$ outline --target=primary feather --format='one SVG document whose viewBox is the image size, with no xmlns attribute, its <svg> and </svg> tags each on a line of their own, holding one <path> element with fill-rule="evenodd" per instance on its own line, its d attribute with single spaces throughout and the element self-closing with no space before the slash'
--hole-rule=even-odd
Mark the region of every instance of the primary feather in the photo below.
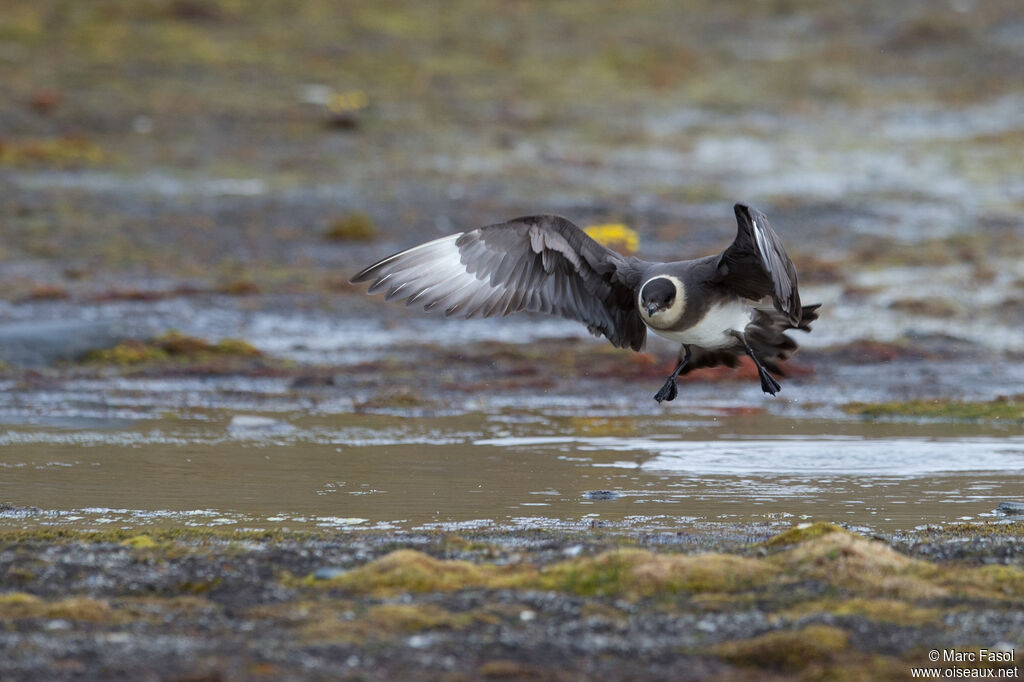
<svg viewBox="0 0 1024 682">
<path fill-rule="evenodd" d="M 370 293 L 387 289 L 386 299 L 400 299 L 428 310 L 442 310 L 446 316 L 459 314 L 465 317 L 503 315 L 524 311 L 552 314 L 585 323 L 592 331 L 603 335 L 617 347 L 643 349 L 647 330 L 638 312 L 632 287 L 636 276 L 635 259 L 627 259 L 597 243 L 572 222 L 554 215 L 529 216 L 452 235 L 392 255 L 356 274 L 352 282 L 371 281 Z"/>
</svg>

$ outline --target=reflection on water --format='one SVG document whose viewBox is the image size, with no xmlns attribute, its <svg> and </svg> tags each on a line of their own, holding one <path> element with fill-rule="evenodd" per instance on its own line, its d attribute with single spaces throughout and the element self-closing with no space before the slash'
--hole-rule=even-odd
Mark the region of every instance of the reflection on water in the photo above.
<svg viewBox="0 0 1024 682">
<path fill-rule="evenodd" d="M 77 430 L 17 426 L 0 435 L 0 501 L 14 506 L 0 512 L 0 524 L 15 527 L 60 524 L 94 527 L 127 527 L 168 524 L 274 527 L 378 528 L 573 527 L 598 523 L 636 528 L 667 529 L 710 523 L 746 523 L 810 518 L 878 528 L 894 528 L 988 516 L 1000 502 L 1018 496 L 1024 479 L 1024 435 L 972 424 L 866 424 L 851 421 L 793 420 L 762 417 L 691 417 L 686 419 L 549 417 L 537 412 L 410 419 L 378 415 L 339 415 L 331 417 L 228 415 L 89 430 L 85 424 Z"/>
<path fill-rule="evenodd" d="M 1011 471 L 1024 470 L 1024 437 L 986 438 L 867 438 L 852 436 L 817 435 L 813 436 L 784 436 L 771 439 L 757 438 L 725 438 L 709 441 L 696 440 L 604 437 L 592 438 L 538 437 L 479 440 L 476 444 L 517 448 L 547 446 L 551 449 L 565 452 L 566 448 L 580 453 L 608 451 L 650 455 L 642 461 L 624 464 L 653 472 L 664 471 L 688 475 L 798 474 L 819 475 L 827 473 L 863 476 L 923 476 L 944 472 Z"/>
</svg>

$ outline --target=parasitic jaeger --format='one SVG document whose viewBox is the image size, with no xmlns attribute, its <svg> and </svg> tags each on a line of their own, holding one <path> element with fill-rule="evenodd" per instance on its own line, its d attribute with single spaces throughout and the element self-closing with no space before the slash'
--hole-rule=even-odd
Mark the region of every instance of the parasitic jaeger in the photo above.
<svg viewBox="0 0 1024 682">
<path fill-rule="evenodd" d="M 351 283 L 371 281 L 368 293 L 386 290 L 386 300 L 397 299 L 448 315 L 487 317 L 525 311 L 557 315 L 586 324 L 591 333 L 604 336 L 616 347 L 643 350 L 647 330 L 681 345 L 678 365 L 654 397 L 659 402 L 677 397 L 676 377 L 696 369 L 721 365 L 736 367 L 744 354 L 750 356 L 758 370 L 762 391 L 774 395 L 782 388 L 772 374 L 783 375 L 778 363 L 787 359 L 798 346 L 785 332 L 791 329 L 809 331 L 820 304 L 801 306 L 796 269 L 763 212 L 739 203 L 733 207 L 739 228 L 734 242 L 720 254 L 685 261 L 650 262 L 620 254 L 601 245 L 568 219 L 552 215 L 526 216 L 444 237 L 392 255 L 355 274 Z"/>
</svg>

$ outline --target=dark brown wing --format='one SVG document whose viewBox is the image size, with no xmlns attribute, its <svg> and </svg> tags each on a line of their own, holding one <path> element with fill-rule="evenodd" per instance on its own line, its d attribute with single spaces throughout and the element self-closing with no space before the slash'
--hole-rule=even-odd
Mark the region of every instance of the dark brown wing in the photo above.
<svg viewBox="0 0 1024 682">
<path fill-rule="evenodd" d="M 721 254 L 718 269 L 719 280 L 740 296 L 757 301 L 770 295 L 776 309 L 786 314 L 794 327 L 800 325 L 801 309 L 796 268 L 788 256 L 780 240 L 763 213 L 743 204 L 735 204 L 734 209 L 738 224 L 738 232 L 733 244 Z"/>
<path fill-rule="evenodd" d="M 567 219 L 549 214 L 521 218 L 445 237 L 390 256 L 355 275 L 351 282 L 372 281 L 369 293 L 387 289 L 386 299 L 405 300 L 407 305 L 416 304 L 427 310 L 442 310 L 446 316 L 458 314 L 465 317 L 503 315 L 523 311 L 553 314 L 585 323 L 592 332 L 603 334 L 616 346 L 640 351 L 646 339 L 646 328 L 638 312 L 634 287 L 638 285 L 643 263 L 635 259 L 627 259 L 597 243 Z"/>
</svg>

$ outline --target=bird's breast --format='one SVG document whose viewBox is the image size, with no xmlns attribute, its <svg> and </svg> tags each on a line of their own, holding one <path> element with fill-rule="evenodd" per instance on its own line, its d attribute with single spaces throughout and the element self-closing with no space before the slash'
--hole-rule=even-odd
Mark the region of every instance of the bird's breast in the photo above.
<svg viewBox="0 0 1024 682">
<path fill-rule="evenodd" d="M 734 300 L 713 304 L 708 308 L 704 315 L 688 326 L 683 328 L 658 329 L 649 327 L 652 332 L 671 341 L 689 345 L 694 345 L 707 349 L 723 348 L 736 344 L 736 339 L 729 333 L 733 330 L 743 331 L 751 319 L 751 306 L 740 298 Z"/>
</svg>

